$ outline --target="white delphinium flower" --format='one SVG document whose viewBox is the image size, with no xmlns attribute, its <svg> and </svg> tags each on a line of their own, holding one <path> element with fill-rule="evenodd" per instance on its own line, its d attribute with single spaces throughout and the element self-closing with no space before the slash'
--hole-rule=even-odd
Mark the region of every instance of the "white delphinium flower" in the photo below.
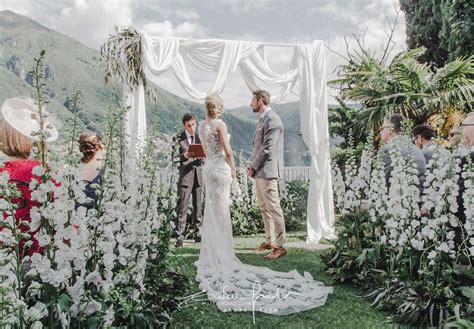
<svg viewBox="0 0 474 329">
<path fill-rule="evenodd" d="M 1 232 L 0 230 L 0 241 L 1 241 L 3 246 L 6 247 L 12 246 L 16 240 L 12 230 L 8 228 L 3 228 Z"/>
<path fill-rule="evenodd" d="M 5 279 L 0 282 L 0 291 L 11 302 L 3 308 L 6 320 L 16 325 L 21 321 L 33 321 L 41 315 L 52 316 L 67 327 L 69 319 L 61 308 L 45 315 L 41 308 L 46 286 L 56 289 L 55 295 L 67 294 L 71 299 L 70 315 L 73 319 L 81 313 L 103 316 L 103 324 L 112 325 L 115 312 L 113 304 L 104 312 L 100 300 L 105 300 L 109 292 L 115 288 L 122 289 L 125 298 L 139 300 L 146 288 L 144 284 L 145 272 L 148 261 L 153 256 L 149 251 L 151 246 L 158 242 L 157 233 L 166 217 L 159 210 L 158 199 L 161 192 L 156 180 L 160 162 L 169 165 L 171 158 L 159 155 L 156 150 L 143 156 L 150 161 L 136 162 L 134 171 L 126 172 L 129 163 L 107 162 L 103 185 L 98 187 L 99 203 L 97 209 L 87 209 L 84 205 L 89 202 L 84 193 L 84 182 L 80 181 L 78 171 L 72 166 L 64 164 L 61 159 L 49 163 L 47 173 L 42 166 L 34 169 L 35 175 L 47 177 L 45 181 L 39 182 L 35 180 L 29 185 L 32 190 L 32 199 L 40 204 L 31 209 L 31 230 L 39 230 L 36 238 L 46 250 L 43 254 L 33 254 L 30 260 L 27 276 L 31 283 L 26 290 L 29 297 L 38 303 L 28 310 L 25 301 L 16 297 L 15 285 L 18 281 L 13 250 L 6 248 L 0 249 L 0 257 L 6 265 L 0 267 L 0 275 Z M 14 217 L 10 215 L 5 218 L 4 227 L 0 235 L 4 246 L 14 243 L 12 231 L 7 225 L 17 228 Z M 101 296 L 89 301 L 88 289 L 93 289 Z M 119 160 L 118 149 L 110 148 L 107 153 Z M 170 207 L 176 202 L 176 191 L 169 194 Z M 3 213 L 11 206 L 2 199 L 0 207 Z M 176 176 L 171 174 L 172 183 L 169 190 L 175 189 Z M 163 155 L 169 152 L 168 144 L 162 143 Z M 8 183 L 6 176 L 1 172 L 0 181 Z M 34 322 L 35 327 L 40 322 Z"/>
<path fill-rule="evenodd" d="M 360 181 L 360 177 L 357 176 L 357 166 L 355 157 L 352 153 L 348 159 L 345 165 L 345 178 L 344 182 L 345 184 L 344 205 L 341 214 L 349 214 L 355 210 L 360 208 L 361 194 L 360 187 L 362 184 Z"/>
<path fill-rule="evenodd" d="M 104 328 L 111 326 L 115 318 L 114 315 L 115 315 L 114 312 L 112 304 L 107 310 L 105 313 L 102 324 Z"/>
<path fill-rule="evenodd" d="M 91 315 L 102 310 L 102 305 L 101 303 L 94 300 L 90 300 L 86 302 L 85 301 L 83 313 L 84 312 L 87 315 Z"/>
<path fill-rule="evenodd" d="M 424 241 L 419 237 L 421 236 L 416 236 L 410 240 L 411 246 L 415 249 L 419 251 L 423 250 L 424 246 Z"/>
<path fill-rule="evenodd" d="M 390 183 L 388 203 L 388 212 L 391 216 L 386 221 L 387 232 L 389 237 L 389 242 L 392 246 L 396 246 L 405 223 L 408 218 L 408 213 L 403 197 L 403 189 L 405 185 L 406 173 L 406 165 L 404 160 L 401 155 L 400 151 L 396 148 L 390 149 L 390 153 L 392 169 L 390 179 Z"/>
<path fill-rule="evenodd" d="M 343 177 L 341 172 L 339 168 L 335 162 L 333 162 L 332 167 L 332 176 L 333 188 L 335 195 L 335 205 L 338 212 L 342 212 L 343 210 L 344 203 L 345 189 L 345 185 Z"/>
<path fill-rule="evenodd" d="M 24 321 L 24 313 L 27 305 L 21 300 L 22 296 L 18 293 L 17 280 L 17 258 L 10 248 L 2 248 L 0 251 L 0 258 L 2 261 L 2 266 L 0 266 L 0 287 L 1 296 L 3 301 L 7 301 L 0 310 L 0 315 L 4 318 L 2 319 L 5 324 L 10 324 L 13 328 L 15 324 L 19 325 L 21 321 Z M 21 306 L 23 307 L 16 307 Z"/>
<path fill-rule="evenodd" d="M 26 320 L 30 323 L 37 321 L 47 316 L 48 314 L 48 310 L 46 307 L 46 305 L 41 302 L 36 302 L 36 304 L 32 307 L 26 310 L 25 315 Z"/>
<path fill-rule="evenodd" d="M 374 149 L 372 141 L 373 139 L 373 135 L 372 130 L 368 137 L 368 141 L 365 145 L 362 154 L 359 167 L 358 174 L 358 178 L 355 183 L 356 183 L 359 190 L 361 194 L 361 198 L 365 199 L 368 198 L 370 191 L 370 180 L 367 178 L 371 177 L 374 164 L 373 165 L 374 155 Z"/>
<path fill-rule="evenodd" d="M 462 196 L 464 207 L 464 214 L 465 222 L 463 226 L 466 233 L 466 240 L 468 241 L 466 246 L 471 257 L 474 257 L 474 164 L 469 157 L 466 157 L 467 160 L 465 164 L 462 169 L 461 176 L 464 181 L 464 187 L 465 189 Z"/>
<path fill-rule="evenodd" d="M 379 154 L 374 164 L 370 180 L 369 191 L 369 212 L 372 222 L 384 221 L 388 214 L 387 208 L 388 202 L 387 186 L 386 186 L 384 170 L 382 161 L 381 154 Z"/>
<path fill-rule="evenodd" d="M 389 149 L 390 163 L 392 169 L 390 173 L 387 207 L 387 218 L 384 229 L 388 237 L 388 242 L 394 247 L 408 247 L 417 250 L 423 248 L 424 244 L 421 240 L 421 235 L 419 232 L 421 224 L 419 220 L 420 214 L 419 202 L 420 198 L 419 182 L 417 169 L 410 147 L 411 143 L 406 136 L 401 135 L 392 143 L 392 147 Z M 383 172 L 378 172 L 379 180 L 384 181 L 385 179 Z"/>
<path fill-rule="evenodd" d="M 448 157 L 435 151 L 433 158 L 430 162 L 426 177 L 422 199 L 422 208 L 426 215 L 421 222 L 421 233 L 426 245 L 433 246 L 437 250 L 446 254 L 452 259 L 456 258 L 456 249 L 454 241 L 456 228 L 459 226 L 456 216 L 458 209 L 457 197 L 459 193 L 458 179 L 460 170 L 459 163 L 454 156 Z M 428 265 L 433 265 L 436 263 L 431 259 Z"/>
<path fill-rule="evenodd" d="M 446 242 L 442 242 L 437 248 L 438 251 L 441 251 L 447 253 L 451 250 L 450 249 L 447 243 Z"/>
<path fill-rule="evenodd" d="M 237 202 L 241 203 L 243 200 L 243 194 L 239 181 L 236 179 L 232 181 L 231 188 L 230 193 L 231 191 L 231 198 L 232 202 Z"/>
<path fill-rule="evenodd" d="M 0 185 L 2 188 L 2 192 L 6 192 L 7 188 L 6 188 L 9 184 L 9 180 L 10 176 L 8 172 L 9 171 L 3 171 L 1 172 L 0 173 Z"/>
<path fill-rule="evenodd" d="M 43 166 L 39 165 L 37 166 L 35 166 L 32 170 L 33 175 L 40 177 L 40 176 L 44 175 L 46 171 L 45 170 Z"/>
<path fill-rule="evenodd" d="M 85 291 L 85 286 L 84 288 L 85 280 L 80 276 L 75 277 L 76 281 L 74 284 L 67 287 L 67 290 L 72 300 L 75 304 L 79 304 Z"/>
</svg>

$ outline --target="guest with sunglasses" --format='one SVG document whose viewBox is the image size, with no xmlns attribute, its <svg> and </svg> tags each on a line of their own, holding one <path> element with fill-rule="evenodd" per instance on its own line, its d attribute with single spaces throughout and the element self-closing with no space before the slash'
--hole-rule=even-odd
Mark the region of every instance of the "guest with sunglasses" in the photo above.
<svg viewBox="0 0 474 329">
<path fill-rule="evenodd" d="M 419 182 L 418 186 L 421 191 L 425 179 L 426 161 L 422 153 L 416 146 L 411 143 L 409 138 L 401 133 L 402 131 L 402 126 L 405 120 L 403 116 L 399 114 L 395 114 L 385 118 L 382 126 L 380 130 L 380 138 L 387 144 L 382 148 L 383 156 L 383 160 L 385 176 L 387 187 L 390 187 L 390 178 L 393 168 L 392 159 L 390 154 L 392 149 L 398 149 L 402 157 L 406 160 L 409 156 L 413 158 L 416 168 Z"/>
<path fill-rule="evenodd" d="M 442 158 L 448 158 L 449 154 L 445 147 L 435 142 L 436 134 L 434 129 L 428 125 L 424 124 L 415 126 L 412 130 L 412 141 L 422 152 L 427 164 L 432 160 L 435 152 L 438 152 Z"/>
</svg>

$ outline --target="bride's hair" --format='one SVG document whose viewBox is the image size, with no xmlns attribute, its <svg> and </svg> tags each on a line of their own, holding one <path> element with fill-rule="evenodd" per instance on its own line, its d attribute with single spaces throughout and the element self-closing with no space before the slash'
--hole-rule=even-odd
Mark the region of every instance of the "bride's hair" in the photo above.
<svg viewBox="0 0 474 329">
<path fill-rule="evenodd" d="M 222 113 L 223 112 L 224 104 L 223 100 L 217 95 L 213 94 L 206 96 L 205 103 L 205 105 L 208 116 L 214 117 L 215 116 Z"/>
</svg>

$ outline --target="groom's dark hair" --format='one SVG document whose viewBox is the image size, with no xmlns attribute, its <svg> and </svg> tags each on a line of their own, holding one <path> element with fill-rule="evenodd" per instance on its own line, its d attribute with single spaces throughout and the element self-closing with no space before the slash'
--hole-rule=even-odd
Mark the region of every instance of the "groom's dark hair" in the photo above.
<svg viewBox="0 0 474 329">
<path fill-rule="evenodd" d="M 184 125 L 187 121 L 195 119 L 193 120 L 197 121 L 195 116 L 193 116 L 195 115 L 191 113 L 187 113 L 183 116 L 182 120 L 183 124 Z"/>
<path fill-rule="evenodd" d="M 262 90 L 257 90 L 253 91 L 253 94 L 256 98 L 257 102 L 261 99 L 262 99 L 264 104 L 267 105 L 271 104 L 270 103 L 270 95 L 268 91 Z"/>
</svg>

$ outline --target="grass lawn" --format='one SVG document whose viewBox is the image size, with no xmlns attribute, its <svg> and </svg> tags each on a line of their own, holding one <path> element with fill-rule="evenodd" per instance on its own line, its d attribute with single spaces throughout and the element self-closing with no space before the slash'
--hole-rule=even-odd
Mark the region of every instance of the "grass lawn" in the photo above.
<svg viewBox="0 0 474 329">
<path fill-rule="evenodd" d="M 326 304 L 322 307 L 291 315 L 280 316 L 255 313 L 255 323 L 253 325 L 252 312 L 220 312 L 217 307 L 209 302 L 198 302 L 189 306 L 179 309 L 171 314 L 172 328 L 390 328 L 396 326 L 386 322 L 386 314 L 371 309 L 369 302 L 359 297 L 360 293 L 355 289 L 346 285 L 332 284 L 330 277 L 324 272 L 324 265 L 320 257 L 321 251 L 312 251 L 301 249 L 289 249 L 287 256 L 277 260 L 270 261 L 263 258 L 264 253 L 256 254 L 252 249 L 262 241 L 262 236 L 255 236 L 251 237 L 235 237 L 234 244 L 237 255 L 243 262 L 254 265 L 265 266 L 277 271 L 289 271 L 295 269 L 302 273 L 306 271 L 311 273 L 315 279 L 323 282 L 334 287 L 334 293 L 329 296 Z M 199 244 L 190 243 L 181 248 L 176 250 L 175 256 L 182 272 L 187 274 L 193 281 L 196 273 L 193 262 L 197 260 L 199 253 Z M 289 233 L 287 237 L 288 242 L 301 240 L 305 237 L 303 232 Z M 191 295 L 199 291 L 197 284 L 193 284 L 187 295 Z"/>
</svg>

